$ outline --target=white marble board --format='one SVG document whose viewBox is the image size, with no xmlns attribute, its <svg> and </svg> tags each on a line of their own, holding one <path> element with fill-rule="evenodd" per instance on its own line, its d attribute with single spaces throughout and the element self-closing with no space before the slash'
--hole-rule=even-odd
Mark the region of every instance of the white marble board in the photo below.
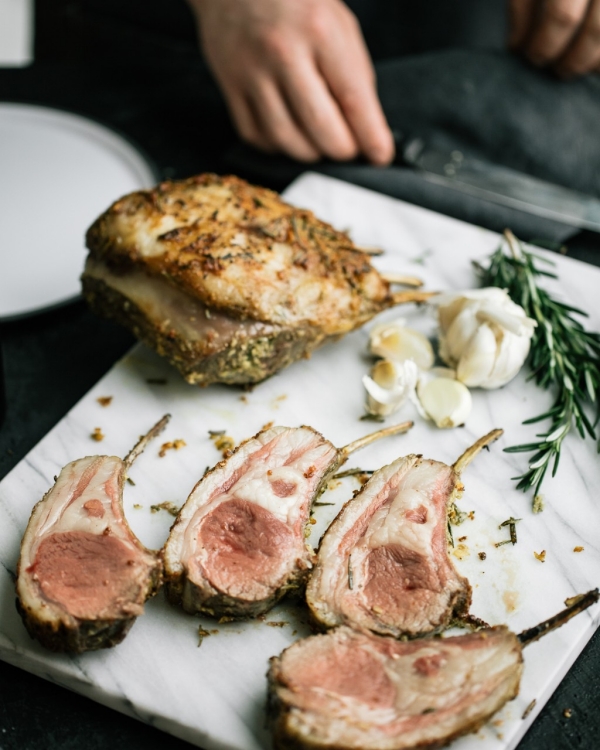
<svg viewBox="0 0 600 750">
<path fill-rule="evenodd" d="M 63 465 L 74 459 L 99 452 L 124 456 L 138 436 L 168 411 L 173 415 L 168 429 L 136 463 L 131 473 L 136 486 L 125 486 L 125 510 L 132 527 L 147 546 L 160 548 L 174 519 L 165 511 L 151 512 L 150 505 L 170 501 L 181 504 L 203 471 L 221 457 L 207 431 L 223 429 L 237 441 L 256 433 L 267 421 L 287 425 L 310 424 L 340 446 L 374 429 L 373 423 L 361 421 L 363 397 L 361 378 L 369 366 L 366 354 L 367 328 L 325 348 L 246 393 L 217 386 L 201 389 L 186 385 L 174 370 L 145 348 L 138 345 L 105 376 L 0 484 L 0 658 L 210 750 L 259 750 L 270 745 L 264 714 L 268 658 L 308 632 L 301 610 L 282 603 L 262 621 L 219 625 L 205 618 L 192 617 L 168 605 L 161 594 L 150 602 L 124 642 L 114 649 L 75 657 L 48 653 L 27 635 L 14 607 L 14 574 L 20 543 L 32 506 L 42 497 Z M 512 477 L 523 471 L 525 457 L 503 453 L 502 447 L 531 440 L 536 428 L 523 426 L 521 420 L 546 409 L 552 397 L 537 390 L 522 374 L 508 386 L 496 392 L 474 391 L 474 409 L 464 428 L 441 432 L 416 417 L 410 405 L 396 419 L 417 418 L 416 426 L 408 435 L 390 439 L 353 456 L 349 465 L 372 470 L 410 451 L 451 463 L 475 439 L 495 427 L 504 427 L 505 436 L 471 465 L 463 477 L 466 487 L 461 509 L 475 511 L 475 519 L 464 523 L 454 536 L 466 535 L 467 557 L 455 563 L 475 587 L 472 612 L 491 623 L 506 623 L 517 632 L 561 610 L 565 598 L 600 584 L 600 463 L 594 442 L 570 436 L 565 440 L 559 474 L 544 486 L 546 510 L 540 515 L 531 514 L 531 496 L 516 491 Z M 322 175 L 305 174 L 286 191 L 287 199 L 341 228 L 349 228 L 356 243 L 382 246 L 386 253 L 374 261 L 380 269 L 422 275 L 428 289 L 460 289 L 476 285 L 470 261 L 487 257 L 500 241 L 496 234 Z M 521 694 L 477 734 L 454 742 L 455 750 L 514 748 L 598 625 L 600 612 L 597 606 L 526 650 Z M 600 330 L 598 299 L 600 270 L 553 254 L 561 282 L 551 286 L 565 299 L 589 311 L 588 327 Z M 520 519 L 517 545 L 493 546 L 507 535 L 497 525 L 511 515 Z M 434 324 L 425 312 L 412 307 L 401 311 L 414 327 L 433 334 Z M 323 498 L 340 506 L 357 486 L 356 479 L 347 478 Z M 315 542 L 337 510 L 328 506 L 316 510 Z M 158 457 L 161 442 L 183 438 L 187 447 Z M 198 625 L 217 632 L 198 645 Z M 100 444 L 89 439 L 93 429 L 100 426 L 106 438 Z M 111 406 L 101 407 L 97 397 L 113 396 Z M 523 721 L 522 713 L 534 698 L 536 707 Z M 544 564 L 533 555 L 546 549 Z M 380 317 L 397 317 L 399 311 L 390 311 Z M 147 381 L 166 378 L 166 386 Z"/>
</svg>

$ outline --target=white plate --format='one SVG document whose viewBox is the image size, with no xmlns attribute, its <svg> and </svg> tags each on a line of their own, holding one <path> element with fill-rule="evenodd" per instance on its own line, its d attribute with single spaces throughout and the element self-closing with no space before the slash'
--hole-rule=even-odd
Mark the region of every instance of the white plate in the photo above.
<svg viewBox="0 0 600 750">
<path fill-rule="evenodd" d="M 129 143 L 109 129 L 80 116 L 44 107 L 0 102 L 0 322 L 15 319 L 60 305 L 76 298 L 80 290 L 79 278 L 85 258 L 84 235 L 91 222 L 119 196 L 137 189 L 149 187 L 156 182 L 156 176 L 144 157 Z"/>
</svg>

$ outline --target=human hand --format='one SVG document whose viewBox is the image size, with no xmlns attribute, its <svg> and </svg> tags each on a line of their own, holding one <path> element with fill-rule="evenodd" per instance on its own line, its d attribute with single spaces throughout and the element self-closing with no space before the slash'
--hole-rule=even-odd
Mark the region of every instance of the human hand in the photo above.
<svg viewBox="0 0 600 750">
<path fill-rule="evenodd" d="M 222 90 L 239 133 L 244 140 L 266 151 L 281 151 L 301 161 L 315 161 L 324 156 L 338 160 L 347 160 L 362 154 L 373 163 L 381 165 L 389 163 L 394 155 L 393 139 L 377 95 L 374 70 L 356 18 L 341 0 L 189 0 L 198 18 L 201 42 L 207 59 Z"/>
<path fill-rule="evenodd" d="M 522 52 L 534 65 L 541 67 L 551 66 L 560 76 L 567 77 L 584 74 L 600 69 L 600 0 L 509 0 L 510 31 L 509 44 L 514 50 Z"/>
</svg>

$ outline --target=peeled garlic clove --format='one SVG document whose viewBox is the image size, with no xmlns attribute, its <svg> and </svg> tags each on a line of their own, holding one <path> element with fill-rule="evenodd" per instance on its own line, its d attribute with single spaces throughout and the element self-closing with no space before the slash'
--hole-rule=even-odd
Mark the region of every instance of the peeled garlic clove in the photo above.
<svg viewBox="0 0 600 750">
<path fill-rule="evenodd" d="M 400 408 L 414 392 L 418 376 L 418 369 L 414 362 L 410 361 L 398 363 L 385 360 L 381 360 L 374 365 L 369 376 L 363 376 L 363 384 L 367 392 L 366 407 L 368 413 L 378 416 L 388 416 Z"/>
<path fill-rule="evenodd" d="M 390 415 L 400 408 L 404 400 L 402 391 L 397 390 L 393 391 L 384 389 L 379 386 L 368 376 L 363 376 L 363 382 L 367 395 L 365 406 L 367 413 L 376 416 L 386 417 Z"/>
<path fill-rule="evenodd" d="M 403 362 L 407 360 L 413 360 L 420 369 L 427 370 L 434 364 L 434 353 L 430 342 L 423 334 L 413 329 L 406 327 L 404 319 L 399 319 L 388 323 L 380 324 L 374 327 L 370 335 L 370 351 L 377 356 L 397 362 Z"/>
<path fill-rule="evenodd" d="M 433 420 L 438 428 L 451 428 L 464 424 L 470 413 L 472 406 L 472 399 L 468 388 L 461 382 L 447 378 L 435 378 L 419 384 L 417 393 L 422 407 L 429 418 Z"/>
</svg>

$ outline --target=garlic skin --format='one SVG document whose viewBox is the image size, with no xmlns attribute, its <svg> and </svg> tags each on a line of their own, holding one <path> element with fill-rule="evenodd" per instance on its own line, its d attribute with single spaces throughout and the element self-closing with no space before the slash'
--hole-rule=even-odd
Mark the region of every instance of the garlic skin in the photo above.
<svg viewBox="0 0 600 750">
<path fill-rule="evenodd" d="M 432 367 L 434 360 L 434 353 L 431 343 L 422 333 L 407 327 L 405 319 L 400 318 L 393 321 L 376 325 L 371 331 L 370 335 L 369 348 L 371 353 L 384 359 L 396 362 L 403 362 L 407 360 L 413 360 L 420 370 L 427 370 Z"/>
<path fill-rule="evenodd" d="M 467 387 L 461 382 L 450 377 L 435 377 L 430 379 L 420 379 L 417 390 L 417 394 L 421 409 L 425 416 L 433 421 L 438 428 L 452 428 L 464 424 L 472 409 L 472 397 Z"/>
<path fill-rule="evenodd" d="M 457 379 L 468 386 L 494 389 L 506 384 L 516 376 L 528 355 L 531 341 L 536 322 L 525 314 L 524 309 L 512 301 L 505 290 L 494 287 L 453 293 L 442 293 L 431 301 L 437 308 L 440 329 L 439 344 L 440 357 L 457 371 Z"/>
<path fill-rule="evenodd" d="M 367 393 L 365 407 L 368 413 L 375 416 L 386 417 L 398 410 L 409 398 L 413 398 L 419 375 L 418 368 L 414 361 L 410 360 L 400 363 L 387 360 L 379 360 L 372 368 L 369 376 L 365 375 L 362 380 Z"/>
</svg>

